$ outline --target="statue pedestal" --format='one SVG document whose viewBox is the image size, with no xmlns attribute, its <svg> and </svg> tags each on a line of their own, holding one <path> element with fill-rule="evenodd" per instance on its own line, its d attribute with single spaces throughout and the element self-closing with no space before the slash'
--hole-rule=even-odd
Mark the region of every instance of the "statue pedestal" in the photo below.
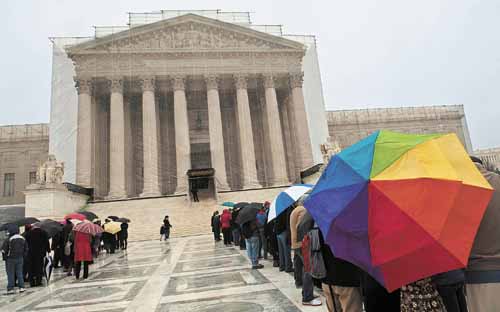
<svg viewBox="0 0 500 312">
<path fill-rule="evenodd" d="M 62 219 L 65 215 L 76 211 L 87 204 L 89 196 L 68 191 L 65 185 L 61 184 L 47 184 L 45 185 L 33 184 L 28 186 L 24 192 L 25 196 L 25 215 L 30 217 L 43 218 L 49 218 Z"/>
</svg>

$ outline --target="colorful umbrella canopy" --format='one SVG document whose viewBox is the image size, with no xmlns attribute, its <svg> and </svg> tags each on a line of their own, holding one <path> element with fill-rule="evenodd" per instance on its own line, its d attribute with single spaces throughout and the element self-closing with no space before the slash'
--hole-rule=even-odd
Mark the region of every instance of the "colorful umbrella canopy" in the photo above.
<svg viewBox="0 0 500 312">
<path fill-rule="evenodd" d="M 86 219 L 86 216 L 82 214 L 78 213 L 73 213 L 66 215 L 64 218 L 65 220 L 70 219 L 74 219 L 82 221 Z"/>
<path fill-rule="evenodd" d="M 73 227 L 73 231 L 80 232 L 85 234 L 89 234 L 93 236 L 95 236 L 95 235 L 103 232 L 103 230 L 101 226 L 95 224 L 90 222 L 91 221 L 84 221 L 78 224 L 77 224 Z"/>
<path fill-rule="evenodd" d="M 104 232 L 111 233 L 111 234 L 115 234 L 121 231 L 121 223 L 116 222 L 112 221 L 107 223 L 106 222 L 103 226 L 104 228 Z"/>
<path fill-rule="evenodd" d="M 477 230 L 493 191 L 491 187 L 474 165 L 455 134 L 439 135 L 418 135 L 402 134 L 386 131 L 378 131 L 336 155 L 332 158 L 304 205 L 318 224 L 327 242 L 336 256 L 355 264 L 370 274 L 390 291 L 417 280 L 439 273 L 466 266 L 471 247 Z"/>
<path fill-rule="evenodd" d="M 278 194 L 278 195 L 273 201 L 270 206 L 268 217 L 268 222 L 272 220 L 278 216 L 299 199 L 303 195 L 312 189 L 313 185 L 307 184 L 295 184 L 286 189 Z"/>
</svg>

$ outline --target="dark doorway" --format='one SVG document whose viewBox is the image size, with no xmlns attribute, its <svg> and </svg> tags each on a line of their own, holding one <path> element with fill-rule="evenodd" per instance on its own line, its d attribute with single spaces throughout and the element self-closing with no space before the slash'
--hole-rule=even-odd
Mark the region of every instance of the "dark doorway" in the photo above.
<svg viewBox="0 0 500 312">
<path fill-rule="evenodd" d="M 214 180 L 214 176 L 215 170 L 212 168 L 201 168 L 199 169 L 190 169 L 187 173 L 189 181 L 189 197 L 192 202 L 196 202 L 201 201 L 207 199 L 215 199 L 216 192 Z"/>
</svg>

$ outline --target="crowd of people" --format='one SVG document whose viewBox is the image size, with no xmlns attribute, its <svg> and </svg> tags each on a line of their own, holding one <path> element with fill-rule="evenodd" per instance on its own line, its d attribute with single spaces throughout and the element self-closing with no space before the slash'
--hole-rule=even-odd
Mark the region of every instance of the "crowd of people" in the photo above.
<svg viewBox="0 0 500 312">
<path fill-rule="evenodd" d="M 328 311 L 358 312 L 362 311 L 371 312 L 400 312 L 488 312 L 499 311 L 500 305 L 500 238 L 500 175 L 486 170 L 480 159 L 472 157 L 473 162 L 495 190 L 482 222 L 475 238 L 467 268 L 446 272 L 414 282 L 390 293 L 371 276 L 356 266 L 335 256 L 316 225 L 312 217 L 303 206 L 305 196 L 274 219 L 268 222 L 269 201 L 265 203 L 256 215 L 255 220 L 240 225 L 236 222 L 238 215 L 244 208 L 225 208 L 220 216 L 218 210 L 212 214 L 211 225 L 215 241 L 219 243 L 222 230 L 224 246 L 234 245 L 246 250 L 253 269 L 260 269 L 264 267 L 258 260 L 269 259 L 282 272 L 293 272 L 296 288 L 302 288 L 302 304 L 316 306 L 323 304 L 314 293 L 314 284 L 323 290 Z"/>
<path fill-rule="evenodd" d="M 118 249 L 127 250 L 128 232 L 128 222 L 119 223 L 119 231 L 107 231 L 107 227 L 110 225 L 111 219 L 105 219 L 105 223 L 101 225 L 101 220 L 94 220 L 93 225 L 97 228 L 94 234 L 86 233 L 75 230 L 75 224 L 82 222 L 91 222 L 72 219 L 63 219 L 61 229 L 50 238 L 47 232 L 36 224 L 28 224 L 24 226 L 24 232 L 20 234 L 19 226 L 10 226 L 8 230 L 8 237 L 3 243 L 1 249 L 3 259 L 6 263 L 7 283 L 7 294 L 14 294 L 16 285 L 21 293 L 25 291 L 25 283 L 29 282 L 30 287 L 43 286 L 43 281 L 49 282 L 47 266 L 51 266 L 49 270 L 61 268 L 68 277 L 74 275 L 77 280 L 81 277 L 86 280 L 89 275 L 89 267 L 103 250 L 108 254 L 113 254 Z M 81 273 L 83 266 L 83 275 Z"/>
</svg>

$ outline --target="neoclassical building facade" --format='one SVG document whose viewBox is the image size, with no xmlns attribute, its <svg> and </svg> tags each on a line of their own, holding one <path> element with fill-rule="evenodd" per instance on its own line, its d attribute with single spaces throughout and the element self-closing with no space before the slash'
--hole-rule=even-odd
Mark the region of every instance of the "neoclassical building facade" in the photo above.
<svg viewBox="0 0 500 312">
<path fill-rule="evenodd" d="M 215 172 L 214 180 L 217 190 L 238 190 L 291 184 L 299 178 L 300 171 L 314 164 L 313 154 L 303 89 L 303 59 L 307 48 L 298 42 L 227 22 L 192 14 L 186 14 L 133 28 L 65 47 L 65 51 L 74 66 L 74 77 L 77 93 L 76 148 L 76 183 L 94 189 L 95 197 L 115 199 L 140 196 L 148 197 L 166 194 L 186 194 L 189 189 L 188 170 L 213 168 Z"/>
</svg>

